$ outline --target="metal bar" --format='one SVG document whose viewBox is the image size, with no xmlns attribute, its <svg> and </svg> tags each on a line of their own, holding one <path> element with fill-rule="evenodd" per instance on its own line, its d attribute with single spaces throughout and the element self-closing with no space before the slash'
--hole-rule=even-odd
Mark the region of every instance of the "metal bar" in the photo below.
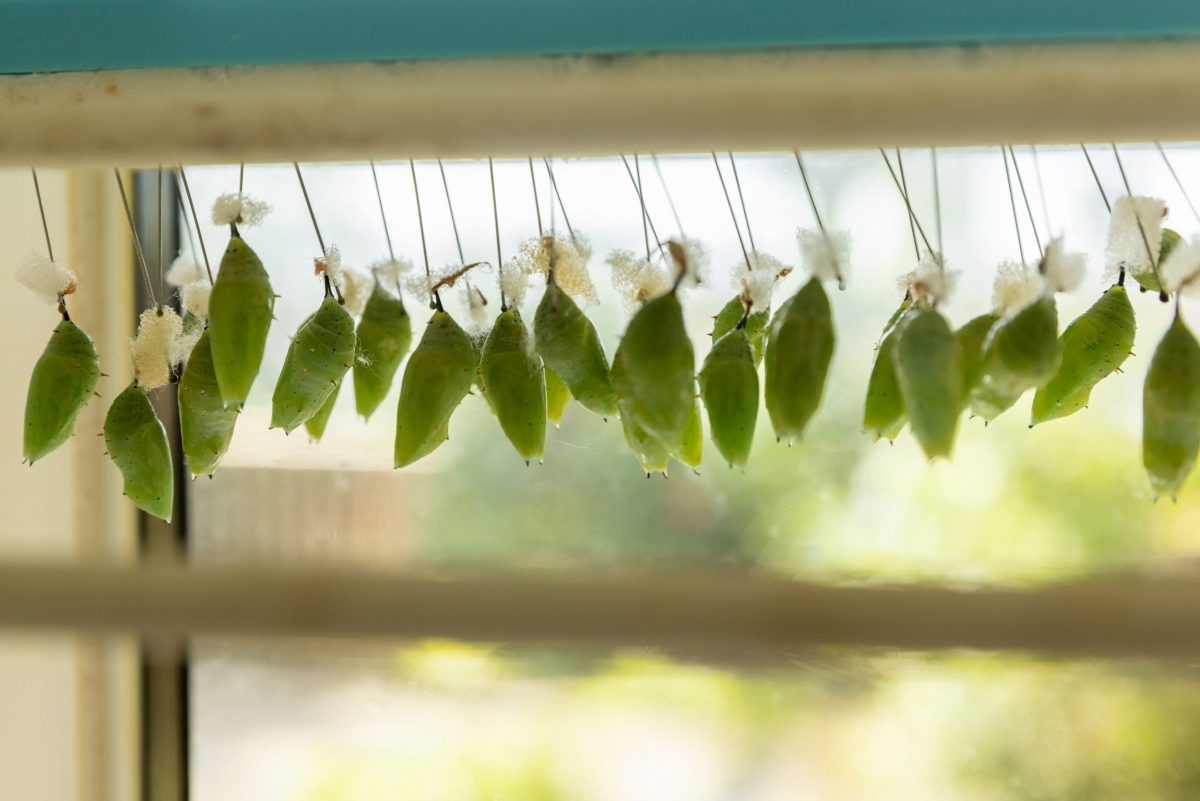
<svg viewBox="0 0 1200 801">
<path fill-rule="evenodd" d="M 378 638 L 450 637 L 484 641 L 577 643 L 608 646 L 697 646 L 777 653 L 800 646 L 835 645 L 927 650 L 964 648 L 1032 651 L 1050 655 L 1168 657 L 1200 654 L 1200 582 L 1142 577 L 1097 580 L 1026 590 L 915 587 L 838 587 L 744 575 L 644 574 L 617 576 L 488 574 L 446 579 L 345 571 L 293 571 L 265 568 L 150 566 L 140 567 L 9 564 L 0 565 L 0 627 L 14 629 L 72 629 L 104 633 L 132 631 L 158 638 L 203 635 Z"/>
<path fill-rule="evenodd" d="M 184 801 L 188 793 L 188 654 L 184 643 L 177 638 L 167 640 L 145 637 L 138 643 L 139 670 L 142 801 Z M 138 557 L 143 565 L 175 564 L 187 554 L 187 525 L 192 482 L 186 469 L 181 446 L 178 413 L 178 383 L 172 383 L 163 391 L 156 393 L 152 402 L 168 433 L 175 473 L 176 514 L 170 524 L 145 513 L 139 513 Z M 177 224 L 181 210 L 178 193 L 172 189 L 163 196 L 156 196 L 153 188 L 159 173 L 147 170 L 135 173 L 134 180 L 138 230 L 143 241 L 151 241 L 160 220 L 167 221 L 165 249 L 154 257 L 152 271 L 160 276 L 165 266 L 159 260 L 163 252 L 172 253 L 178 249 L 179 232 Z"/>
<path fill-rule="evenodd" d="M 1186 101 L 1194 94 L 1191 65 L 1200 60 L 1200 41 L 1162 41 L 1101 44 L 802 50 L 747 53 L 633 55 L 610 58 L 579 56 L 515 59 L 97 72 L 0 77 L 0 164 L 97 165 L 479 157 L 522 157 L 531 152 L 570 156 L 639 152 L 705 152 L 712 149 L 769 150 L 980 145 L 1002 141 L 1036 142 L 1200 140 L 1200 105 Z"/>
</svg>

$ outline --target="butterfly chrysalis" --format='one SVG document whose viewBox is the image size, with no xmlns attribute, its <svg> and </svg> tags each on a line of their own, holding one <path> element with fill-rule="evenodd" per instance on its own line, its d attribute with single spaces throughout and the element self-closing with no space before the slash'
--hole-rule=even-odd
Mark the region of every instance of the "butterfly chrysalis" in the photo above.
<svg viewBox="0 0 1200 801">
<path fill-rule="evenodd" d="M 779 308 L 769 326 L 765 354 L 764 399 L 777 438 L 793 441 L 801 436 L 820 403 L 834 347 L 835 337 L 831 310 L 827 295 L 819 279 L 814 277 Z"/>
<path fill-rule="evenodd" d="M 1157 347 L 1146 375 L 1143 394 L 1143 460 L 1155 497 L 1165 494 L 1174 499 L 1195 465 L 1200 442 L 1200 345 L 1177 312 L 1170 326 Z"/>
<path fill-rule="evenodd" d="M 647 434 L 660 440 L 669 453 L 681 447 L 694 398 L 694 351 L 684 326 L 682 310 L 676 291 L 671 290 L 645 304 L 634 314 L 613 358 L 612 383 L 621 412 Z"/>
<path fill-rule="evenodd" d="M 547 367 L 560 377 L 576 400 L 587 409 L 602 417 L 609 417 L 617 412 L 616 400 L 610 379 L 607 359 L 594 326 L 575 302 L 557 283 L 552 281 L 548 285 L 535 313 L 533 328 L 537 349 Z"/>
<path fill-rule="evenodd" d="M 479 374 L 487 398 L 506 436 L 522 458 L 527 461 L 543 456 L 547 419 L 547 395 L 542 360 L 533 350 L 529 332 L 516 308 L 509 308 L 498 316 L 483 346 L 479 364 Z"/>
<path fill-rule="evenodd" d="M 155 413 L 145 388 L 134 381 L 114 400 L 107 413 L 103 428 L 105 444 L 109 455 L 122 474 L 124 481 L 124 493 L 139 508 L 170 523 L 172 514 L 174 481 L 171 453 L 165 429 Z"/>
<path fill-rule="evenodd" d="M 272 321 L 275 296 L 267 274 L 259 258 L 240 236 L 233 233 L 223 257 L 209 302 L 209 331 L 214 369 L 222 400 L 227 407 L 239 408 L 244 404 L 261 364 L 268 330 Z"/>
<path fill-rule="evenodd" d="M 547 419 L 558 427 L 564 415 L 571 398 L 570 390 L 559 375 L 548 367 L 544 367 L 546 393 L 547 399 Z"/>
<path fill-rule="evenodd" d="M 897 378 L 892 354 L 897 337 L 897 330 L 902 319 L 912 306 L 911 300 L 906 298 L 885 325 L 876 349 L 875 358 L 869 378 L 864 408 L 863 425 L 865 430 L 875 436 L 876 440 L 883 438 L 894 440 L 906 424 L 907 414 Z"/>
<path fill-rule="evenodd" d="M 280 427 L 289 433 L 319 411 L 332 392 L 337 389 L 355 357 L 354 319 L 332 295 L 328 294 L 316 312 L 303 323 L 292 340 L 272 397 L 272 427 Z"/>
<path fill-rule="evenodd" d="M 212 474 L 228 449 L 239 414 L 236 409 L 225 406 L 221 398 L 214 371 L 209 332 L 204 330 L 192 350 L 178 385 L 178 400 L 182 451 L 192 475 Z"/>
<path fill-rule="evenodd" d="M 953 450 L 962 403 L 963 369 L 962 347 L 944 315 L 933 308 L 925 307 L 903 317 L 892 354 L 899 385 L 912 432 L 928 458 L 949 457 Z"/>
<path fill-rule="evenodd" d="M 766 330 L 770 320 L 770 308 L 756 308 L 752 310 L 743 327 L 751 347 L 755 366 L 761 364 L 764 355 Z M 726 334 L 738 327 L 744 314 L 744 305 L 741 295 L 736 295 L 725 304 L 714 318 L 713 328 L 710 337 L 714 345 Z"/>
<path fill-rule="evenodd" d="M 411 320 L 400 297 L 393 295 L 376 282 L 365 306 L 357 330 L 357 342 L 361 358 L 355 360 L 353 369 L 356 409 L 358 414 L 368 419 L 382 402 L 390 388 L 399 365 L 411 347 L 412 339 Z"/>
<path fill-rule="evenodd" d="M 759 401 L 759 383 L 754 352 L 745 326 L 735 327 L 716 341 L 703 363 L 699 376 L 700 393 L 707 411 L 712 439 L 718 450 L 731 466 L 743 467 L 747 462 L 753 441 Z"/>
<path fill-rule="evenodd" d="M 1115 285 L 1104 292 L 1094 304 L 1067 327 L 1060 338 L 1062 357 L 1060 366 L 1053 378 L 1035 392 L 1031 414 L 1031 425 L 1067 416 L 1087 405 L 1093 387 L 1121 366 L 1130 354 L 1136 333 L 1136 321 L 1133 307 L 1123 286 Z"/>
<path fill-rule="evenodd" d="M 76 417 L 92 396 L 100 376 L 99 358 L 92 339 L 64 314 L 64 319 L 56 326 L 32 373 L 26 397 L 24 424 L 24 457 L 31 465 L 57 448 L 73 434 Z"/>
<path fill-rule="evenodd" d="M 703 425 L 698 396 L 693 396 L 680 445 L 670 454 L 694 471 L 698 471 L 703 459 Z"/>
<path fill-rule="evenodd" d="M 394 459 L 395 468 L 404 467 L 431 453 L 448 438 L 448 422 L 476 378 L 478 359 L 477 350 L 470 337 L 447 312 L 438 310 L 433 314 L 419 343 L 409 359 L 403 375 L 397 413 Z"/>
</svg>

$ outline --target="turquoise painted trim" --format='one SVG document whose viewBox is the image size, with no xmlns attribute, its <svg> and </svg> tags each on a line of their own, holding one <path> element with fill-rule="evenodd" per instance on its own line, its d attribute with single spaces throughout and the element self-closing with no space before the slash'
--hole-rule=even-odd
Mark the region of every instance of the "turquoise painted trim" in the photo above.
<svg viewBox="0 0 1200 801">
<path fill-rule="evenodd" d="M 1188 38 L 1200 36 L 1200 2 L 1187 0 L 801 0 L 419 0 L 7 0 L 0 0 L 0 74 L 136 68 L 351 62 L 358 61 L 703 51 L 784 48 L 901 46 L 1100 40 Z"/>
</svg>

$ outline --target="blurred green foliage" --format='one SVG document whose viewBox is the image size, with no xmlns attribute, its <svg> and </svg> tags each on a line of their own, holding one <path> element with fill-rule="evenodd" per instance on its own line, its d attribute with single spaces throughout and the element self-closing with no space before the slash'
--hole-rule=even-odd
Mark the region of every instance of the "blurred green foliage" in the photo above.
<svg viewBox="0 0 1200 801">
<path fill-rule="evenodd" d="M 545 674 L 529 667 L 545 664 L 545 651 L 508 650 L 437 641 L 399 650 L 390 677 L 397 693 L 413 698 L 412 719 L 394 722 L 401 735 L 372 747 L 322 746 L 304 771 L 305 801 L 363 801 L 376 798 L 403 798 L 415 801 L 533 801 L 570 798 L 623 801 L 628 797 L 744 801 L 793 797 L 819 786 L 831 797 L 869 800 L 894 798 L 1065 801 L 1104 801 L 1136 798 L 1191 799 L 1200 791 L 1200 757 L 1194 745 L 1200 730 L 1200 685 L 1179 667 L 1044 661 L 965 654 L 931 657 L 852 653 L 804 655 L 791 663 L 766 666 L 696 664 L 638 651 L 587 660 L 587 670 Z"/>
</svg>

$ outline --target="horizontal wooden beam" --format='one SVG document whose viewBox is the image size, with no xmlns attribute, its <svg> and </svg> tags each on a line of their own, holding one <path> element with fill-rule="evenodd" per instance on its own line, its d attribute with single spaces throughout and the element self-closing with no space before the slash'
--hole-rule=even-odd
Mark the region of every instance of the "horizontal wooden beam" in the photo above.
<svg viewBox="0 0 1200 801">
<path fill-rule="evenodd" d="M 978 145 L 1012 142 L 1200 140 L 1200 105 L 1194 102 L 1194 77 L 1200 61 L 1200 41 L 1030 45 L 527 58 L 394 63 L 126 71 L 0 77 L 0 165 L 139 165 L 257 161 L 324 161 L 399 158 L 614 154 L 619 151 L 699 152 L 711 149 L 870 148 L 880 145 Z"/>
<path fill-rule="evenodd" d="M 599 646 L 655 646 L 771 655 L 810 646 L 861 646 L 919 650 L 960 648 L 1027 651 L 1053 655 L 1169 657 L 1200 654 L 1200 582 L 1136 578 L 1089 581 L 1030 590 L 973 590 L 927 587 L 840 587 L 743 575 L 667 574 L 599 575 L 496 574 L 437 578 L 346 571 L 296 571 L 251 567 L 142 567 L 6 564 L 0 566 L 0 628 L 142 634 L 175 638 L 196 635 L 377 638 L 401 639 L 433 637 L 520 643 L 569 643 Z"/>
</svg>

